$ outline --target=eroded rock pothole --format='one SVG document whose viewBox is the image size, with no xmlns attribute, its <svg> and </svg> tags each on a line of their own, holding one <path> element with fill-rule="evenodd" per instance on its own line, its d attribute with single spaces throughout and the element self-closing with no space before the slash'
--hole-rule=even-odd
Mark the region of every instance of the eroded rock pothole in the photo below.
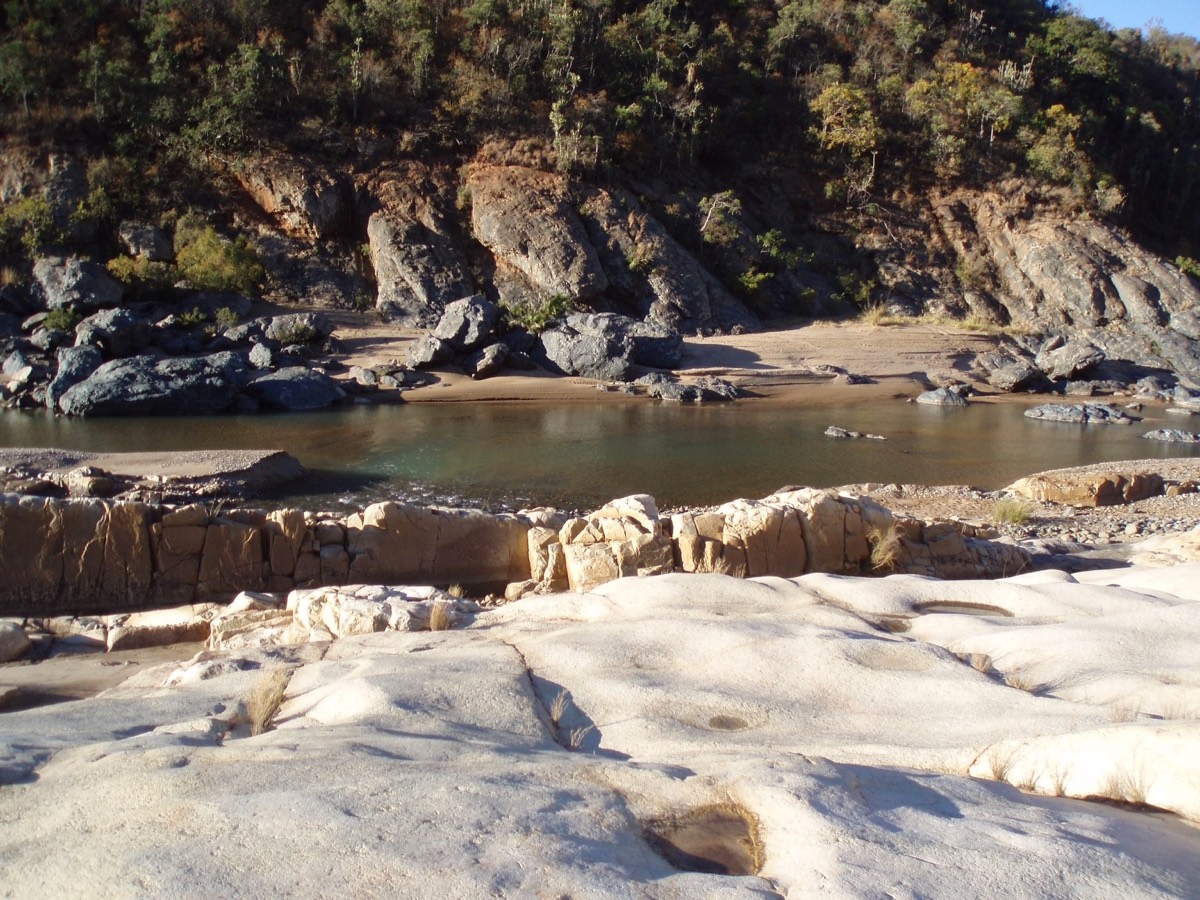
<svg viewBox="0 0 1200 900">
<path fill-rule="evenodd" d="M 676 868 L 685 871 L 736 876 L 757 874 L 762 867 L 763 857 L 757 821 L 747 810 L 732 804 L 724 804 L 699 808 L 683 813 L 650 821 L 645 826 L 645 838 L 654 850 Z"/>
</svg>

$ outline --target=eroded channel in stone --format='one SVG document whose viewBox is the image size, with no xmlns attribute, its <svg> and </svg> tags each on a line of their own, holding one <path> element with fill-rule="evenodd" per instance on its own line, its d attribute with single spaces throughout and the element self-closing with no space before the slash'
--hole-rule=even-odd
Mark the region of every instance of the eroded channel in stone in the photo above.
<svg viewBox="0 0 1200 900">
<path fill-rule="evenodd" d="M 718 805 L 696 809 L 680 815 L 654 821 L 646 824 L 645 835 L 652 848 L 675 867 L 684 871 L 737 876 L 758 874 L 763 861 L 756 819 L 748 812 L 734 805 Z"/>
</svg>

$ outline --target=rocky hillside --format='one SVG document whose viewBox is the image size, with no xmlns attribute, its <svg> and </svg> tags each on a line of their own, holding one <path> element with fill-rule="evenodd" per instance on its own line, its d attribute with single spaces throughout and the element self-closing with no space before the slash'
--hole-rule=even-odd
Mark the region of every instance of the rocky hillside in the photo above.
<svg viewBox="0 0 1200 900">
<path fill-rule="evenodd" d="M 1195 372 L 1200 265 L 1192 259 L 1200 175 L 1200 123 L 1190 109 L 1200 78 L 1200 44 L 1184 36 L 1123 31 L 1033 2 L 946 4 L 916 0 L 718 4 L 477 2 L 128 5 L 100 2 L 78 15 L 46 0 L 11 13 L 11 35 L 0 42 L 0 123 L 6 136 L 0 167 L 1 310 L 10 342 L 31 334 L 27 316 L 55 305 L 33 272 L 39 258 L 85 259 L 104 264 L 124 288 L 119 303 L 154 302 L 191 312 L 194 292 L 205 290 L 325 307 L 373 308 L 395 321 L 431 326 L 449 303 L 480 292 L 503 308 L 509 323 L 535 332 L 568 310 L 619 313 L 685 334 L 760 328 L 780 318 L 847 315 L 870 310 L 971 320 L 1032 335 L 1014 343 L 1013 359 L 1031 358 L 1048 338 L 1147 371 Z"/>
</svg>

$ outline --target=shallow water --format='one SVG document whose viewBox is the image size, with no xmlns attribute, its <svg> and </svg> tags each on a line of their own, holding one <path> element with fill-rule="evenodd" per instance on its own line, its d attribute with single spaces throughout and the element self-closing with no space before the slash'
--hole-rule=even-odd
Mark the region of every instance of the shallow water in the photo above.
<svg viewBox="0 0 1200 900">
<path fill-rule="evenodd" d="M 969 484 L 993 490 L 1031 472 L 1108 460 L 1200 455 L 1197 445 L 1174 445 L 1141 439 L 1143 432 L 1172 424 L 1158 409 L 1133 426 L 1081 426 L 1026 420 L 1019 404 L 975 404 L 964 409 L 942 409 L 889 400 L 842 406 L 809 406 L 749 401 L 698 406 L 645 402 L 622 404 L 466 403 L 359 406 L 317 413 L 193 418 L 66 419 L 39 413 L 0 413 L 0 446 L 57 447 L 104 452 L 199 449 L 283 448 L 299 458 L 312 475 L 289 492 L 310 507 L 357 506 L 384 497 L 505 506 L 548 504 L 581 509 L 624 494 L 643 492 L 655 496 L 661 506 L 709 505 L 737 497 L 761 497 L 785 485 L 833 486 L 866 481 L 937 484 Z M 822 433 L 830 425 L 887 436 L 887 441 L 833 439 Z"/>
</svg>

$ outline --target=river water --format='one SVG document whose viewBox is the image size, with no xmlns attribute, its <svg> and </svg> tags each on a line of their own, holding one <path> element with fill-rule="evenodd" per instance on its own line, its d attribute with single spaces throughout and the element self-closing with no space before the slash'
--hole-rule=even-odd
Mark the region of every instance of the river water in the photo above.
<svg viewBox="0 0 1200 900">
<path fill-rule="evenodd" d="M 0 446 L 61 448 L 108 452 L 198 449 L 282 448 L 297 456 L 312 474 L 288 493 L 293 502 L 312 508 L 358 507 L 384 497 L 500 508 L 542 504 L 584 509 L 628 493 L 650 493 L 663 507 L 710 505 L 737 497 L 761 497 L 785 485 L 833 486 L 867 481 L 936 484 L 969 484 L 993 490 L 1031 472 L 1109 460 L 1200 455 L 1200 447 L 1143 440 L 1141 434 L 1157 427 L 1196 428 L 1187 420 L 1147 409 L 1144 422 L 1129 426 L 1079 426 L 1027 420 L 1019 403 L 976 404 L 964 409 L 942 409 L 889 400 L 841 406 L 806 406 L 767 401 L 702 405 L 631 402 L 626 404 L 436 403 L 360 406 L 319 413 L 186 418 L 68 419 L 35 412 L 0 413 Z M 822 433 L 830 425 L 887 436 L 887 441 L 833 439 Z"/>
</svg>

